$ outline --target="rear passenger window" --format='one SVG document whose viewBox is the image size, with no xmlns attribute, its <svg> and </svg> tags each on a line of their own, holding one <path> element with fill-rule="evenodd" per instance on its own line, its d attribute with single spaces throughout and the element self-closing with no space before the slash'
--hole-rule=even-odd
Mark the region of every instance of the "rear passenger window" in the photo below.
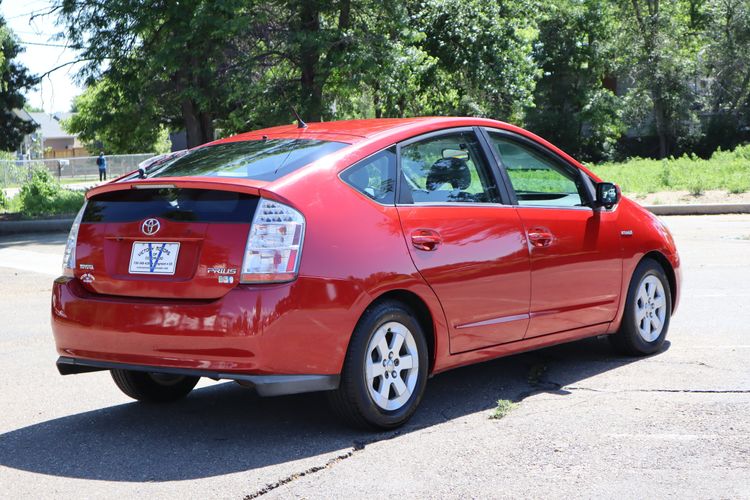
<svg viewBox="0 0 750 500">
<path fill-rule="evenodd" d="M 341 175 L 342 180 L 365 195 L 381 204 L 394 204 L 395 194 L 396 160 L 395 148 L 390 148 L 376 154 L 345 170 Z"/>
<path fill-rule="evenodd" d="M 483 154 L 476 135 L 472 132 L 459 132 L 430 138 L 401 147 L 401 170 L 406 189 L 410 190 L 414 203 L 499 203 L 499 193 L 488 164 Z"/>
</svg>

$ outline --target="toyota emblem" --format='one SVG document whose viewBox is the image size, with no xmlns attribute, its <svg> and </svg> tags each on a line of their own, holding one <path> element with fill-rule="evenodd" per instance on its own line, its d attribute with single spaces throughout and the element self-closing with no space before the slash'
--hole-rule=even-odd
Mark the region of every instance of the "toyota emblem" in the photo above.
<svg viewBox="0 0 750 500">
<path fill-rule="evenodd" d="M 144 221 L 141 228 L 142 232 L 146 235 L 153 235 L 157 233 L 160 229 L 160 224 L 158 220 L 154 218 L 151 218 Z"/>
</svg>

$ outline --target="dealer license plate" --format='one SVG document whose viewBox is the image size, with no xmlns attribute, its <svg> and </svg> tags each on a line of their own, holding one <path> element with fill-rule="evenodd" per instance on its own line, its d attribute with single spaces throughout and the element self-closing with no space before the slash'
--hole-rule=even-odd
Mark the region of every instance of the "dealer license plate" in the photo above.
<svg viewBox="0 0 750 500">
<path fill-rule="evenodd" d="M 180 242 L 134 242 L 132 249 L 129 267 L 129 274 L 172 275 L 175 273 L 176 264 L 180 246 Z"/>
</svg>

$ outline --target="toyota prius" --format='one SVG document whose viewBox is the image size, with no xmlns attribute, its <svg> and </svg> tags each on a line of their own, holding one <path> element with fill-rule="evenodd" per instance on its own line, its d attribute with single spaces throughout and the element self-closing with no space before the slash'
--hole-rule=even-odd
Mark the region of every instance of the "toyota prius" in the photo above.
<svg viewBox="0 0 750 500">
<path fill-rule="evenodd" d="M 680 295 L 680 259 L 670 232 L 658 219 L 622 195 L 616 185 L 602 180 L 552 144 L 520 128 L 494 120 L 473 118 L 417 118 L 363 120 L 281 126 L 238 135 L 155 160 L 135 172 L 90 190 L 66 241 L 62 276 L 55 281 L 52 296 L 52 327 L 59 356 L 57 367 L 63 375 L 108 369 L 118 388 L 136 400 L 155 404 L 186 397 L 201 377 L 233 380 L 266 396 L 325 390 L 336 412 L 353 425 L 390 429 L 404 423 L 417 409 L 430 376 L 468 364 L 592 336 L 608 335 L 619 350 L 634 356 L 653 354 L 661 348 Z"/>
</svg>

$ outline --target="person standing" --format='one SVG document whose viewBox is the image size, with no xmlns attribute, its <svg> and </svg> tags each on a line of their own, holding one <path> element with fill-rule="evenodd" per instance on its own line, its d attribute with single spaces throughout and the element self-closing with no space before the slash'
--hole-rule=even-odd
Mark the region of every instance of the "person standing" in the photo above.
<svg viewBox="0 0 750 500">
<path fill-rule="evenodd" d="M 107 179 L 107 166 L 106 159 L 103 152 L 100 153 L 96 161 L 99 173 L 99 178 L 100 182 Z"/>
</svg>

